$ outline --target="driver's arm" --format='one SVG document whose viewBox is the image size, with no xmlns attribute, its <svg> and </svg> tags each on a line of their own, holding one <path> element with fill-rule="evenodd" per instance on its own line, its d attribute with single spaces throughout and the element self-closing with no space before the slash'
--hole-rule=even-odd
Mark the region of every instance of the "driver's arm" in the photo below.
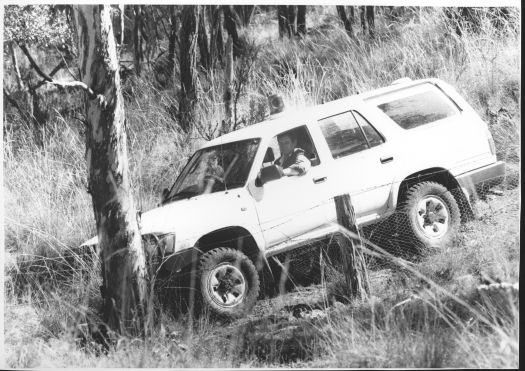
<svg viewBox="0 0 525 371">
<path fill-rule="evenodd" d="M 295 156 L 295 161 L 292 165 L 287 168 L 283 169 L 284 175 L 289 176 L 303 175 L 310 169 L 311 163 L 309 159 L 304 155 L 304 151 L 297 149 L 294 154 Z"/>
</svg>

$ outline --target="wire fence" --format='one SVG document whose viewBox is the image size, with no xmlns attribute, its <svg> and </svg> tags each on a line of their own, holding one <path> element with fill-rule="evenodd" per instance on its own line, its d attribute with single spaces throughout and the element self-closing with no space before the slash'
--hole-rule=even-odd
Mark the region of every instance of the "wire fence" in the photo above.
<svg viewBox="0 0 525 371">
<path fill-rule="evenodd" d="M 509 186 L 506 182 L 498 183 L 498 178 L 490 179 L 474 188 L 468 198 L 459 188 L 449 190 L 442 185 L 432 181 L 425 181 L 407 186 L 405 198 L 392 213 L 376 222 L 359 227 L 359 235 L 352 236 L 357 245 L 363 252 L 368 270 L 378 270 L 391 266 L 392 256 L 411 262 L 416 262 L 441 249 L 446 249 L 457 244 L 465 225 L 470 222 L 481 219 L 486 213 L 491 214 L 496 212 L 509 213 L 516 211 L 511 209 L 501 209 L 497 211 L 487 202 L 491 199 L 504 195 L 502 189 L 513 189 L 514 185 Z M 319 283 L 323 278 L 338 277 L 342 276 L 341 251 L 336 239 L 332 237 L 326 239 L 309 243 L 288 253 L 276 257 L 289 266 L 288 273 L 297 284 Z"/>
</svg>

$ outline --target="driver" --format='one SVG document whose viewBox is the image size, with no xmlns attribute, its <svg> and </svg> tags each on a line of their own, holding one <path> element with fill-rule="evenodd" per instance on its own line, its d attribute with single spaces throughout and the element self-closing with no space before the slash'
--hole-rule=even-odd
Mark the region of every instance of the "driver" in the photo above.
<svg viewBox="0 0 525 371">
<path fill-rule="evenodd" d="M 297 136 L 292 132 L 289 132 L 278 135 L 277 139 L 281 155 L 274 163 L 274 165 L 278 165 L 282 170 L 283 175 L 290 176 L 303 175 L 310 169 L 311 165 L 310 160 L 305 155 L 303 149 L 297 147 Z"/>
</svg>

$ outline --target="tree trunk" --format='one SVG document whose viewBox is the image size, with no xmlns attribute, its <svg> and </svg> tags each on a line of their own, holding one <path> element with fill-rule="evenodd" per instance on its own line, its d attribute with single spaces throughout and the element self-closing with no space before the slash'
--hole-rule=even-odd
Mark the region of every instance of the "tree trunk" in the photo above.
<svg viewBox="0 0 525 371">
<path fill-rule="evenodd" d="M 174 75 L 175 61 L 175 52 L 177 36 L 176 29 L 176 23 L 175 6 L 171 5 L 169 6 L 170 16 L 170 31 L 168 45 L 167 66 L 167 70 L 166 75 L 170 78 Z"/>
<path fill-rule="evenodd" d="M 15 70 L 15 74 L 18 90 L 20 91 L 24 89 L 24 87 L 21 75 L 17 58 L 13 45 L 13 41 L 8 43 L 9 47 L 9 50 L 11 54 L 12 61 L 14 72 Z"/>
<path fill-rule="evenodd" d="M 301 5 L 297 6 L 297 34 L 300 35 L 305 35 L 306 33 L 306 6 L 304 5 Z"/>
<path fill-rule="evenodd" d="M 213 6 L 212 17 L 212 26 L 210 47 L 211 53 L 211 60 L 213 65 L 217 59 L 221 64 L 222 62 L 224 52 L 223 33 L 223 24 L 222 20 L 223 16 L 221 6 Z"/>
<path fill-rule="evenodd" d="M 206 19 L 205 15 L 206 13 L 204 6 L 198 6 L 201 8 L 200 12 L 198 32 L 198 43 L 200 52 L 201 60 L 201 65 L 205 70 L 209 70 L 211 62 L 211 58 L 209 50 L 208 35 L 206 27 Z"/>
<path fill-rule="evenodd" d="M 349 6 L 347 9 L 349 10 L 349 14 L 348 15 L 350 23 L 353 25 L 355 24 L 355 13 L 354 6 Z"/>
<path fill-rule="evenodd" d="M 135 18 L 134 19 L 133 37 L 134 47 L 134 62 L 135 72 L 137 76 L 140 76 L 141 70 L 141 61 L 143 60 L 142 47 L 142 40 L 140 31 L 142 27 L 142 5 L 134 5 Z"/>
<path fill-rule="evenodd" d="M 146 317 L 148 292 L 146 262 L 134 203 L 132 195 L 128 165 L 124 104 L 120 85 L 119 66 L 116 45 L 111 22 L 109 5 L 79 5 L 74 8 L 78 34 L 79 68 L 82 81 L 95 92 L 102 95 L 103 99 L 88 99 L 86 103 L 86 118 L 88 129 L 86 135 L 89 184 L 102 258 L 103 285 L 101 289 L 105 305 L 105 320 L 110 328 L 120 333 L 143 334 L 151 323 Z"/>
<path fill-rule="evenodd" d="M 39 130 L 37 130 L 37 121 L 34 115 L 34 99 L 31 88 L 28 82 L 28 89 L 25 91 L 25 85 L 22 79 L 16 54 L 12 42 L 8 43 L 11 55 L 13 67 L 15 74 L 18 90 L 23 98 L 17 101 L 11 98 L 10 94 L 4 89 L 4 95 L 8 100 L 20 113 L 22 120 L 28 123 L 33 130 L 36 142 L 41 148 L 43 144 L 39 135 L 38 136 Z"/>
<path fill-rule="evenodd" d="M 119 47 L 118 52 L 119 50 L 118 56 L 119 60 L 121 57 L 121 53 L 124 46 L 125 26 L 125 5 L 123 4 L 119 4 L 118 7 L 119 7 L 120 19 L 120 30 Z"/>
<path fill-rule="evenodd" d="M 361 24 L 363 31 L 363 35 L 366 35 L 367 31 L 366 14 L 366 6 L 359 6 L 360 14 L 360 18 Z"/>
<path fill-rule="evenodd" d="M 32 108 L 32 114 L 34 121 L 34 127 L 38 130 L 40 135 L 42 135 L 42 132 L 49 118 L 49 113 L 46 108 L 42 108 L 41 101 L 41 97 L 38 93 L 34 87 L 29 86 L 28 90 L 31 96 L 32 102 L 31 106 Z M 43 136 L 42 138 L 42 144 L 43 142 Z"/>
<path fill-rule="evenodd" d="M 288 27 L 288 33 L 289 37 L 292 37 L 296 35 L 297 31 L 297 6 L 293 5 L 289 5 L 291 6 L 288 6 L 288 12 L 287 16 L 288 20 L 287 19 Z"/>
<path fill-rule="evenodd" d="M 353 297 L 364 298 L 369 294 L 368 274 L 362 253 L 357 247 L 359 245 L 354 242 L 354 238 L 350 238 L 339 234 L 336 238 L 341 250 L 343 269 L 348 290 L 347 294 L 349 298 Z M 344 194 L 334 198 L 338 223 L 343 227 L 353 234 L 359 236 L 359 232 L 356 225 L 355 213 L 351 201 L 350 194 Z"/>
<path fill-rule="evenodd" d="M 179 103 L 179 116 L 181 128 L 186 132 L 190 132 L 194 116 L 194 107 L 196 99 L 196 63 L 199 7 L 189 5 L 183 7 L 182 14 L 182 19 L 180 41 L 180 67 L 181 95 Z"/>
<path fill-rule="evenodd" d="M 249 25 L 250 21 L 255 9 L 255 5 L 234 5 L 233 8 L 235 12 L 239 17 L 241 21 L 243 26 L 246 27 Z"/>
<path fill-rule="evenodd" d="M 366 9 L 366 15 L 368 27 L 369 34 L 371 38 L 375 38 L 375 24 L 374 26 L 375 21 L 374 6 L 367 6 Z"/>
<path fill-rule="evenodd" d="M 282 38 L 286 35 L 288 35 L 289 30 L 288 21 L 288 8 L 289 7 L 281 5 L 277 6 L 278 19 L 278 23 L 279 37 Z"/>
<path fill-rule="evenodd" d="M 230 131 L 232 122 L 232 91 L 233 69 L 233 41 L 230 35 L 226 45 L 226 62 L 224 86 L 224 97 L 223 95 L 225 110 L 225 118 L 222 124 L 222 133 L 226 133 Z"/>
<path fill-rule="evenodd" d="M 345 8 L 344 6 L 336 6 L 337 12 L 341 20 L 348 35 L 353 38 L 354 37 L 353 33 L 352 22 L 346 13 Z"/>
<path fill-rule="evenodd" d="M 151 28 L 151 19 L 150 10 L 147 5 L 141 5 L 140 34 L 141 34 L 140 41 L 141 50 L 142 56 L 145 61 L 147 66 L 150 66 L 150 61 L 156 47 L 155 43 L 154 32 Z"/>
<path fill-rule="evenodd" d="M 237 23 L 235 13 L 230 5 L 223 6 L 224 18 L 224 26 L 229 35 L 232 37 L 233 45 L 233 49 L 234 57 L 236 58 L 240 55 L 242 48 L 239 38 L 237 30 Z"/>
</svg>

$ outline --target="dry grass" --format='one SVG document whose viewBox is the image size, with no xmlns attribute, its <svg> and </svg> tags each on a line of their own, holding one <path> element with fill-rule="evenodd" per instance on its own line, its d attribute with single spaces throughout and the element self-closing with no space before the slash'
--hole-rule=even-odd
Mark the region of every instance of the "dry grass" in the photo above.
<svg viewBox="0 0 525 371">
<path fill-rule="evenodd" d="M 374 299 L 321 310 L 324 314 L 318 319 L 298 319 L 282 311 L 276 325 L 271 319 L 275 308 L 257 318 L 222 327 L 203 318 L 191 327 L 186 316 L 176 320 L 166 311 L 161 311 L 161 325 L 147 341 L 122 338 L 106 355 L 90 344 L 83 351 L 76 346 L 72 335 L 87 319 L 98 321 L 99 273 L 96 263 L 87 259 L 76 247 L 94 233 L 91 202 L 87 190 L 82 123 L 75 119 L 54 114 L 47 126 L 43 147 L 35 146 L 33 130 L 22 123 L 16 114 L 4 116 L 4 176 L 6 273 L 6 350 L 8 366 L 19 367 L 270 367 L 275 366 L 350 367 L 517 367 L 519 358 L 519 309 L 506 318 L 499 315 L 498 308 L 479 297 L 475 288 L 483 280 L 516 282 L 519 278 L 519 254 L 520 152 L 520 35 L 507 23 L 499 32 L 483 17 L 479 33 L 465 33 L 460 37 L 449 31 L 439 9 L 424 9 L 390 25 L 378 18 L 376 39 L 359 42 L 348 37 L 336 21 L 332 9 L 318 7 L 307 21 L 311 33 L 301 41 L 276 41 L 274 18 L 262 13 L 245 33 L 259 47 L 259 54 L 239 106 L 239 119 L 250 125 L 265 113 L 266 95 L 279 91 L 290 107 L 315 104 L 385 85 L 400 77 L 439 77 L 455 86 L 490 124 L 500 158 L 508 162 L 509 175 L 505 197 L 478 203 L 481 219 L 467 224 L 453 247 L 428 256 L 410 269 L 394 265 L 382 282 L 373 287 Z M 131 171 L 137 205 L 145 210 L 155 206 L 162 189 L 170 185 L 188 156 L 221 119 L 221 72 L 213 76 L 201 76 L 198 128 L 189 134 L 182 133 L 169 109 L 177 105 L 176 86 L 163 91 L 147 78 L 129 80 L 125 87 Z M 248 328 L 274 330 L 275 339 L 250 338 Z M 282 340 L 289 336 L 286 325 L 296 325 L 301 331 L 292 345 Z M 250 340 L 268 350 L 263 357 Z M 298 345 L 308 349 L 306 360 L 301 350 Z M 414 293 L 420 298 L 406 301 Z M 517 9 L 510 16 L 520 17 Z"/>
</svg>

